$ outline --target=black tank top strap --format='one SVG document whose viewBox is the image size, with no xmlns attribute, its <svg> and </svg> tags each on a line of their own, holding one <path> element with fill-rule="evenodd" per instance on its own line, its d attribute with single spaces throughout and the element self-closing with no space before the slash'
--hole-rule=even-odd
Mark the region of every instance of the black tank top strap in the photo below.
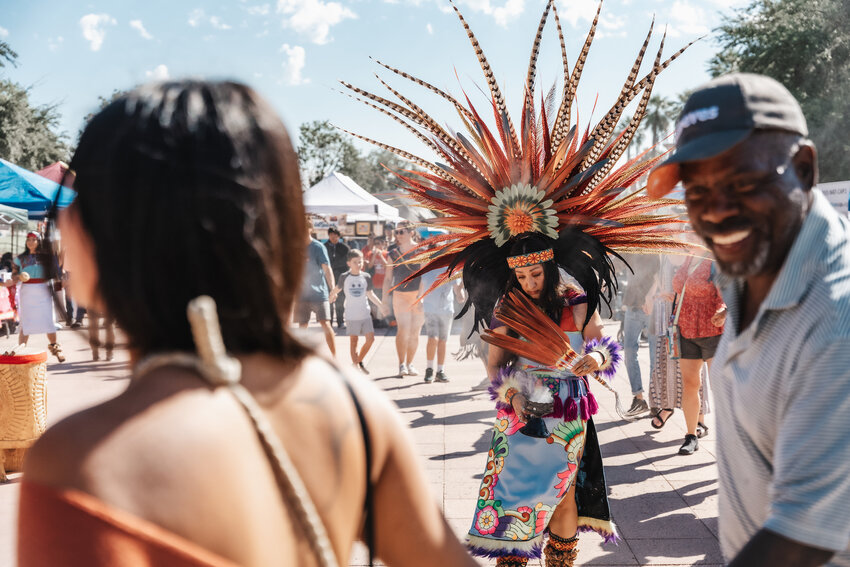
<svg viewBox="0 0 850 567">
<path fill-rule="evenodd" d="M 374 509 L 374 488 L 371 481 L 372 465 L 372 448 L 368 425 L 361 405 L 350 383 L 343 375 L 344 383 L 350 395 L 359 419 L 363 438 L 366 464 L 365 469 L 366 475 L 365 498 L 365 520 L 363 533 L 364 539 L 369 551 L 369 563 L 370 567 L 374 565 L 375 534 Z"/>
</svg>

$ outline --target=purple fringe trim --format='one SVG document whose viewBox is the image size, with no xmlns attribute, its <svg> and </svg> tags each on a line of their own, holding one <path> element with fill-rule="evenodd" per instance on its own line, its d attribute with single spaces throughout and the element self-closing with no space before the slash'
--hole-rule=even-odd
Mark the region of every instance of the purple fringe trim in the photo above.
<svg viewBox="0 0 850 567">
<path fill-rule="evenodd" d="M 587 387 L 588 396 L 582 396 L 578 401 L 572 397 L 568 396 L 565 402 L 559 396 L 555 396 L 553 411 L 544 417 L 560 419 L 561 417 L 566 421 L 573 421 L 580 417 L 586 421 L 599 410 L 598 402 Z M 488 388 L 491 400 L 495 401 L 497 410 L 503 410 L 513 413 L 513 408 L 500 397 L 499 391 L 503 386 L 507 378 L 513 373 L 509 367 L 502 367 Z M 585 385 L 588 385 L 585 378 Z"/>
<path fill-rule="evenodd" d="M 573 306 L 578 304 L 587 303 L 588 299 L 586 294 L 581 294 L 568 299 L 569 306 Z"/>
<path fill-rule="evenodd" d="M 586 525 L 582 526 L 578 526 L 577 531 L 578 533 L 594 532 L 601 536 L 606 544 L 610 543 L 619 544 L 620 539 L 616 533 L 605 532 L 598 530 Z"/>
<path fill-rule="evenodd" d="M 530 550 L 507 549 L 487 549 L 467 542 L 466 546 L 472 555 L 482 557 L 497 559 L 504 556 L 513 556 L 524 557 L 530 559 L 539 559 L 542 554 L 542 550 L 544 545 L 541 537 L 539 542 L 535 544 Z M 511 542 L 507 541 L 504 543 L 508 544 Z"/>
<path fill-rule="evenodd" d="M 608 355 L 604 369 L 598 371 L 606 380 L 610 381 L 614 377 L 619 366 L 622 360 L 622 347 L 617 341 L 610 337 L 603 337 L 601 340 L 593 338 L 585 344 L 584 350 L 584 354 L 588 354 L 594 350 L 599 349 L 603 349 L 607 351 Z"/>
<path fill-rule="evenodd" d="M 506 378 L 511 374 L 511 370 L 507 366 L 499 369 L 496 378 L 493 380 L 488 388 L 488 391 L 492 400 L 496 401 L 496 408 L 500 409 L 513 411 L 513 408 L 508 404 L 501 400 L 498 392 L 499 388 L 503 385 Z"/>
</svg>

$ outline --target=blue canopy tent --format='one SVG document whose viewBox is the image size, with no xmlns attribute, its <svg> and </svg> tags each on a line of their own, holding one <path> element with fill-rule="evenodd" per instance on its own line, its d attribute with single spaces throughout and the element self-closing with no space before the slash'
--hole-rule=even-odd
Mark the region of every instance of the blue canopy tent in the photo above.
<svg viewBox="0 0 850 567">
<path fill-rule="evenodd" d="M 38 219 L 43 218 L 55 199 L 61 187 L 59 207 L 67 207 L 73 200 L 75 193 L 70 189 L 37 174 L 0 158 L 0 204 L 27 210 L 30 219 Z"/>
</svg>

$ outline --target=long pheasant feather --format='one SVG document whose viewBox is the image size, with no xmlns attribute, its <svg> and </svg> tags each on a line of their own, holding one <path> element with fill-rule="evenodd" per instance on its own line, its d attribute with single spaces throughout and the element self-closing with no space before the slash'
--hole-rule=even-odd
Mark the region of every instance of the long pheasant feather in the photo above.
<svg viewBox="0 0 850 567">
<path fill-rule="evenodd" d="M 602 6 L 602 0 L 600 0 L 596 13 L 589 32 L 571 74 L 569 84 L 565 86 L 564 100 L 568 101 L 565 110 L 565 114 L 569 113 L 571 102 L 575 96 L 578 85 L 597 27 Z M 564 133 L 566 129 L 566 118 L 559 113 L 556 123 L 559 132 Z"/>
<path fill-rule="evenodd" d="M 471 29 L 454 3 L 450 1 L 451 4 L 462 24 L 472 45 L 486 79 L 489 88 L 499 112 L 505 115 L 509 124 L 510 134 L 514 147 L 518 147 L 516 132 L 512 123 L 507 113 L 507 106 L 489 63 L 486 58 L 478 41 Z"/>
<path fill-rule="evenodd" d="M 558 34 L 559 38 L 562 58 L 564 82 L 564 95 L 557 113 L 555 114 L 550 135 L 554 147 L 558 147 L 563 137 L 561 131 L 565 131 L 569 130 L 570 124 L 571 105 L 572 99 L 568 99 L 566 95 L 568 86 L 570 81 L 570 74 L 565 42 L 563 32 L 558 15 L 556 5 L 553 3 L 552 8 Z"/>
<path fill-rule="evenodd" d="M 529 60 L 529 65 L 526 80 L 527 97 L 526 102 L 527 107 L 533 100 L 534 87 L 535 81 L 537 60 L 542 39 L 543 30 L 548 17 L 549 11 L 555 0 L 548 0 L 542 16 L 541 17 L 535 37 L 533 42 L 531 54 Z"/>
<path fill-rule="evenodd" d="M 606 115 L 593 130 L 590 136 L 597 141 L 582 165 L 582 168 L 589 167 L 590 163 L 599 157 L 603 148 L 607 144 L 614 129 L 628 103 L 626 99 L 631 91 L 639 71 L 653 32 L 654 22 L 654 17 L 647 35 L 615 103 Z"/>
<path fill-rule="evenodd" d="M 378 60 L 374 60 L 380 65 L 394 73 L 415 83 L 437 94 L 452 104 L 458 112 L 470 119 L 473 118 L 472 117 L 468 110 L 465 108 L 453 97 L 437 87 L 427 82 L 405 72 L 384 63 Z"/>
</svg>

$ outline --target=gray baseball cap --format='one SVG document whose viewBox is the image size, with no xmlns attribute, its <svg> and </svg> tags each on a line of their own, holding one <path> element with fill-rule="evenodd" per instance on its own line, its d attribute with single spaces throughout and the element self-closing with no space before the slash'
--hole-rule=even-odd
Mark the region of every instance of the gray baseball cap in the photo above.
<svg viewBox="0 0 850 567">
<path fill-rule="evenodd" d="M 767 76 L 747 73 L 734 73 L 719 77 L 701 86 L 689 97 L 676 124 L 676 147 L 669 157 L 650 172 L 647 185 L 647 192 L 651 198 L 662 198 L 680 181 L 679 164 L 709 159 L 721 154 L 745 140 L 756 130 L 778 130 L 808 136 L 806 121 L 798 102 L 782 84 Z"/>
</svg>

